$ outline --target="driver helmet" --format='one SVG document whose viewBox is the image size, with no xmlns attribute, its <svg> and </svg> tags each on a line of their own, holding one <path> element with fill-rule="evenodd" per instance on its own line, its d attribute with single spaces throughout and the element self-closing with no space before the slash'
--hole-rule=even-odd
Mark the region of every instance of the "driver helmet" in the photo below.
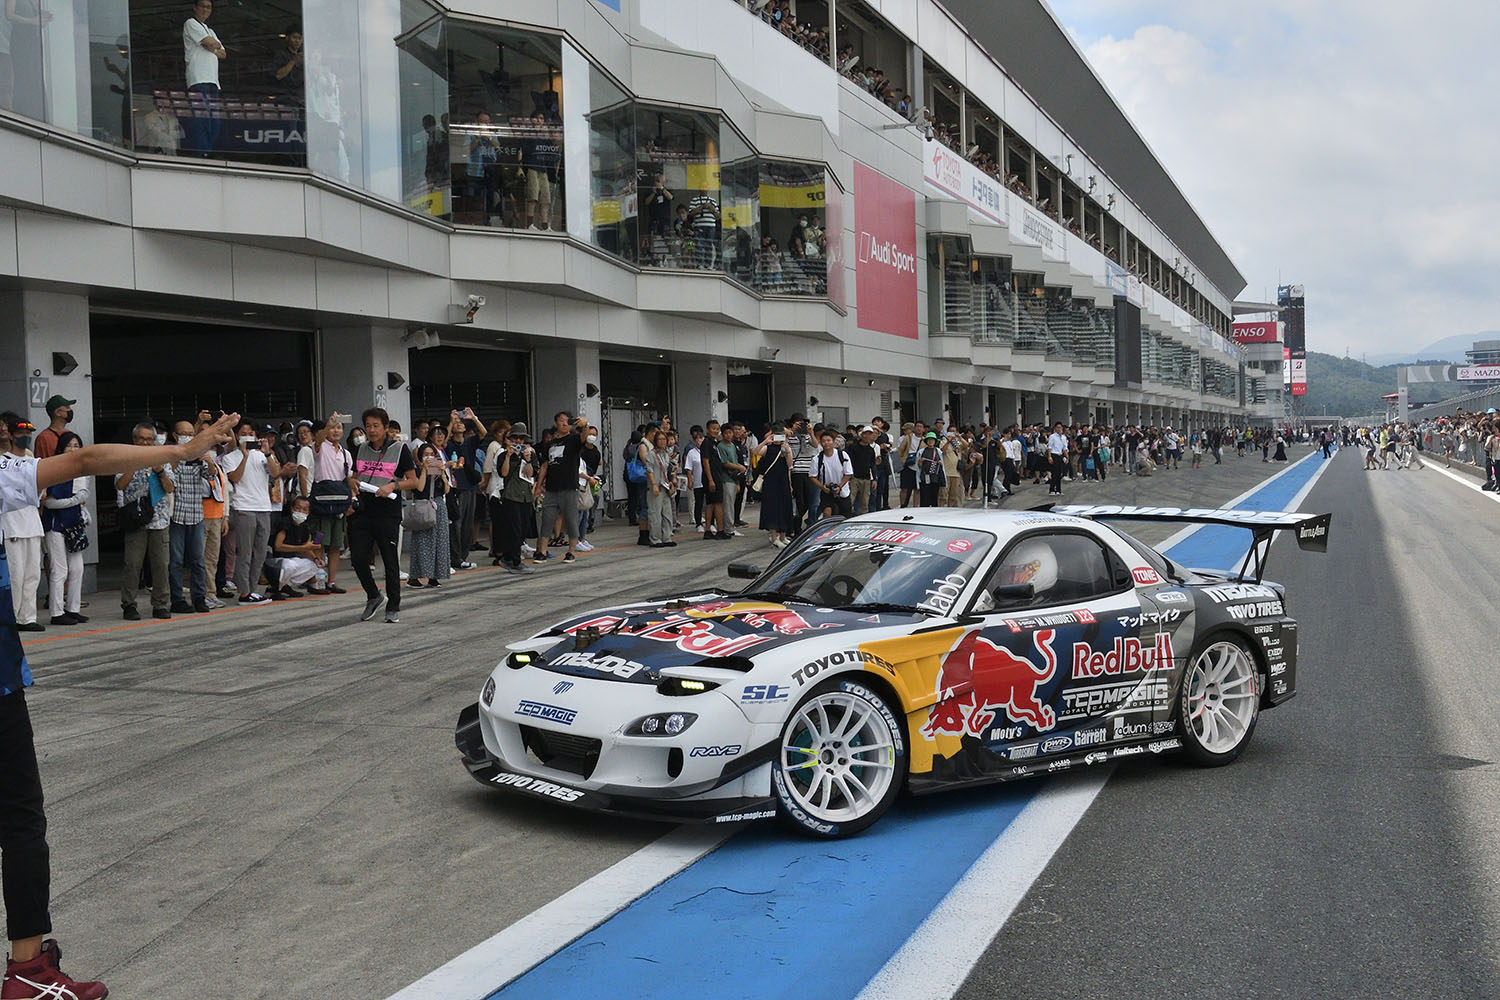
<svg viewBox="0 0 1500 1000">
<path fill-rule="evenodd" d="M 997 569 L 995 576 L 995 586 L 1031 584 L 1037 594 L 1044 593 L 1056 583 L 1058 576 L 1057 559 L 1051 547 L 1041 540 L 1031 540 L 1020 544 L 1010 551 Z"/>
</svg>

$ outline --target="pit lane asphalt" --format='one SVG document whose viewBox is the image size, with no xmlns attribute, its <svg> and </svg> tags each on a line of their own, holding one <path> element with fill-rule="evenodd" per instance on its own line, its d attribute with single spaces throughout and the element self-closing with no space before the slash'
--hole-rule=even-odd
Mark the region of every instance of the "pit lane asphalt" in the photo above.
<svg viewBox="0 0 1500 1000">
<path fill-rule="evenodd" d="M 661 825 L 604 819 L 482 789 L 463 772 L 451 741 L 457 711 L 473 700 L 502 643 L 592 605 L 730 582 L 721 573 L 730 557 L 769 557 L 759 532 L 732 543 L 701 543 L 691 534 L 670 554 L 633 548 L 633 533 L 610 527 L 599 538 L 620 550 L 583 556 L 576 567 L 546 566 L 524 581 L 487 568 L 456 577 L 441 591 L 405 591 L 401 627 L 355 621 L 363 600 L 355 594 L 118 627 L 112 593 L 93 596 L 88 626 L 52 630 L 26 647 L 39 683 L 29 694 L 51 819 L 55 923 L 73 970 L 109 981 L 115 995 L 163 998 L 323 996 L 383 997 L 612 864 L 669 829 Z M 1098 500 L 1211 506 L 1224 502 L 1280 468 L 1229 456 L 1224 466 L 1068 487 L 1067 502 Z M 1010 507 L 1044 503 L 1045 490 L 1029 486 Z"/>
<path fill-rule="evenodd" d="M 1267 575 L 1288 587 L 1289 611 L 1301 624 L 1297 698 L 1261 717 L 1249 749 L 1232 767 L 1204 771 L 1164 759 L 1121 765 L 974 969 L 958 998 L 1285 997 L 1500 997 L 1500 744 L 1500 660 L 1497 656 L 1500 520 L 1491 500 L 1431 472 L 1362 472 L 1362 456 L 1351 448 L 1336 457 L 1301 509 L 1335 512 L 1327 555 L 1299 552 L 1290 542 L 1277 542 Z"/>
</svg>

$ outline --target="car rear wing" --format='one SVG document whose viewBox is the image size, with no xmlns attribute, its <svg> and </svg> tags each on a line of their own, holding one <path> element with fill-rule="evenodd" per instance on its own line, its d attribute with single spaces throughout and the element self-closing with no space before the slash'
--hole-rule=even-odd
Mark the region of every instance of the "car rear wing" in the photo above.
<svg viewBox="0 0 1500 1000">
<path fill-rule="evenodd" d="M 1260 582 L 1263 577 L 1266 553 L 1276 532 L 1292 531 L 1300 549 L 1326 553 L 1332 513 L 1310 514 L 1298 512 L 1135 506 L 1106 504 L 1092 505 L 1052 505 L 1048 504 L 1032 510 L 1104 520 L 1167 521 L 1218 525 L 1249 529 L 1253 534 L 1253 541 L 1237 576 L 1244 580 L 1253 569 L 1255 582 Z"/>
</svg>

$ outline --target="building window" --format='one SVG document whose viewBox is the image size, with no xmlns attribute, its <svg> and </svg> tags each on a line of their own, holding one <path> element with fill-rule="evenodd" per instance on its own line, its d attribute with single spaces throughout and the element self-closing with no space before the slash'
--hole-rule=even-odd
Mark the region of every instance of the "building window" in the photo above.
<svg viewBox="0 0 1500 1000">
<path fill-rule="evenodd" d="M 401 139 L 400 196 L 403 204 L 420 213 L 443 219 L 452 219 L 452 167 L 450 149 L 451 122 L 446 65 L 445 21 L 423 0 L 401 0 L 401 33 L 397 39 L 397 59 Z"/>
<path fill-rule="evenodd" d="M 563 232 L 566 217 L 563 184 L 562 91 L 561 46 L 559 37 L 449 20 L 447 27 L 449 111 L 449 154 L 454 223 Z"/>
<path fill-rule="evenodd" d="M 147 152 L 295 166 L 305 165 L 307 156 L 305 82 L 310 68 L 303 48 L 302 5 L 296 0 L 269 0 L 248 7 L 200 0 L 195 4 L 167 5 L 130 0 L 128 10 L 130 67 L 135 148 Z M 326 62 L 318 70 L 332 75 L 321 95 L 338 104 L 338 78 Z"/>
<path fill-rule="evenodd" d="M 649 266 L 718 270 L 722 259 L 721 171 L 718 116 L 696 111 L 636 105 L 637 184 L 642 193 L 640 262 Z"/>
</svg>

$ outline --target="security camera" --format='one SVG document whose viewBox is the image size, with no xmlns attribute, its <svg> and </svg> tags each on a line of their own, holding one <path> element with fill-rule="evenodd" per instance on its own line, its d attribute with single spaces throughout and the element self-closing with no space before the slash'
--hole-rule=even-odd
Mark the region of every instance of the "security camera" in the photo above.
<svg viewBox="0 0 1500 1000">
<path fill-rule="evenodd" d="M 454 308 L 458 310 L 464 310 L 461 318 L 456 322 L 467 324 L 472 323 L 477 312 L 486 304 L 485 296 L 472 294 L 467 296 L 467 307 L 460 306 Z"/>
</svg>

